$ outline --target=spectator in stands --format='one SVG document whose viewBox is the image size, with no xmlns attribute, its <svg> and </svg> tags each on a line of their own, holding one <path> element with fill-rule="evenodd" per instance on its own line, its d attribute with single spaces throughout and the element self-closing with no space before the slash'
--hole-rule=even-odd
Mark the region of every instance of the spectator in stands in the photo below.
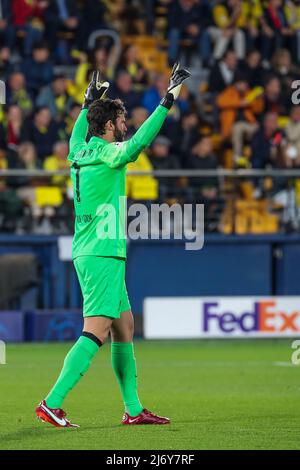
<svg viewBox="0 0 300 470">
<path fill-rule="evenodd" d="M 137 131 L 147 118 L 149 114 L 146 109 L 140 106 L 140 107 L 135 108 L 133 109 L 131 118 L 128 122 L 127 138 L 130 138 Z"/>
<path fill-rule="evenodd" d="M 296 167 L 300 168 L 300 106 L 294 106 L 290 113 L 290 117 L 289 121 L 285 127 L 285 134 L 286 138 L 284 150 L 284 155 L 285 165 L 287 168 Z"/>
<path fill-rule="evenodd" d="M 218 161 L 216 156 L 213 151 L 213 146 L 211 136 L 203 136 L 192 149 L 188 161 L 188 168 L 198 170 L 208 170 L 210 169 L 215 170 L 218 166 Z M 218 180 L 214 177 L 198 177 L 189 178 L 189 185 L 192 190 L 193 195 L 193 199 L 212 199 L 216 197 L 218 190 Z"/>
<path fill-rule="evenodd" d="M 179 169 L 180 165 L 178 160 L 175 155 L 170 153 L 171 141 L 166 137 L 160 134 L 154 141 L 151 147 L 150 160 L 152 165 L 155 170 L 172 170 Z M 159 183 L 159 197 L 160 201 L 164 201 L 168 198 L 176 197 L 176 184 L 179 180 L 175 178 L 161 177 L 156 177 Z"/>
<path fill-rule="evenodd" d="M 277 166 L 282 136 L 278 129 L 278 115 L 274 112 L 267 112 L 264 118 L 263 123 L 257 132 L 253 136 L 251 144 L 251 158 L 252 168 L 257 169 L 262 169 L 271 166 Z"/>
<path fill-rule="evenodd" d="M 123 1 L 107 2 L 107 5 L 110 5 L 111 3 L 115 3 L 114 7 L 111 9 L 111 13 L 114 18 L 117 29 L 121 35 L 137 35 L 145 33 L 145 25 L 143 17 L 143 7 L 142 2 L 138 0 L 121 0 Z"/>
<path fill-rule="evenodd" d="M 285 96 L 283 96 L 282 91 L 282 87 L 279 79 L 275 76 L 270 76 L 267 80 L 263 97 L 264 101 L 263 113 L 274 112 L 282 116 L 288 115 L 288 111 L 290 108 L 292 103 L 288 103 Z"/>
<path fill-rule="evenodd" d="M 285 3 L 285 13 L 287 21 L 290 27 L 295 34 L 296 36 L 296 42 L 295 46 L 296 52 L 296 59 L 298 64 L 300 64 L 300 0 L 292 0 L 294 1 L 287 0 Z"/>
<path fill-rule="evenodd" d="M 142 104 L 148 111 L 150 115 L 158 105 L 160 101 L 164 95 L 165 91 L 168 86 L 168 77 L 164 74 L 160 74 L 155 77 L 153 85 L 145 92 L 142 100 Z M 180 98 L 179 98 L 169 114 L 169 118 L 179 118 L 181 112 L 185 112 L 188 110 L 189 106 L 188 100 L 189 96 L 187 88 L 183 86 Z"/>
<path fill-rule="evenodd" d="M 126 70 L 130 75 L 132 79 L 134 89 L 138 91 L 145 88 L 148 82 L 148 74 L 144 67 L 139 59 L 139 51 L 136 45 L 132 44 L 125 48 L 121 55 L 121 59 L 118 65 L 117 70 Z"/>
<path fill-rule="evenodd" d="M 54 144 L 53 149 L 53 154 L 45 159 L 43 164 L 43 168 L 48 171 L 65 170 L 69 169 L 69 162 L 67 158 L 69 151 L 69 147 L 68 142 L 64 141 L 59 141 Z M 59 176 L 53 176 L 51 179 L 52 184 L 57 186 L 66 187 L 66 177 L 57 175 Z"/>
<path fill-rule="evenodd" d="M 79 64 L 77 67 L 74 79 L 68 81 L 67 88 L 68 93 L 76 103 L 81 105 L 84 99 L 84 93 L 91 79 L 93 70 L 100 70 L 102 78 L 111 81 L 113 80 L 117 59 L 116 52 L 113 47 L 109 52 L 103 47 L 101 46 L 92 51 L 92 56 L 90 61 L 87 52 L 77 52 L 73 57 L 79 60 Z"/>
<path fill-rule="evenodd" d="M 46 39 L 52 47 L 52 51 L 56 51 L 56 58 L 59 63 L 65 64 L 70 62 L 69 50 L 65 40 L 64 39 L 58 40 L 57 33 L 60 31 L 67 32 L 75 34 L 73 42 L 78 43 L 78 38 L 76 35 L 79 23 L 77 4 L 76 0 L 54 0 L 49 2 L 49 6 L 45 14 L 46 34 Z"/>
<path fill-rule="evenodd" d="M 115 81 L 110 88 L 109 95 L 112 98 L 120 98 L 126 105 L 127 113 L 130 118 L 132 112 L 134 108 L 140 105 L 141 101 L 141 94 L 133 90 L 133 86 L 132 79 L 129 73 L 123 70 L 118 73 Z"/>
<path fill-rule="evenodd" d="M 169 138 L 173 144 L 173 142 L 177 142 L 180 130 L 178 126 L 181 114 L 186 112 L 189 110 L 190 102 L 189 104 L 190 96 L 187 87 L 183 86 L 180 97 L 169 113 L 168 117 L 162 126 L 161 133 Z M 164 74 L 160 74 L 154 78 L 154 82 L 152 87 L 148 88 L 143 97 L 142 102 L 143 107 L 147 109 L 148 113 L 151 114 L 158 105 L 164 95 L 164 91 L 168 86 L 168 77 Z M 176 145 L 173 145 L 173 150 L 174 148 Z"/>
<path fill-rule="evenodd" d="M 39 161 L 44 161 L 44 159 L 52 154 L 53 143 L 59 140 L 58 135 L 58 126 L 51 118 L 51 114 L 49 109 L 45 107 L 36 109 L 34 116 L 33 121 L 27 120 L 24 125 L 21 134 L 21 142 L 31 142 L 35 145 Z"/>
<path fill-rule="evenodd" d="M 256 130 L 257 122 L 256 115 L 262 111 L 263 103 L 261 97 L 251 97 L 247 79 L 243 74 L 238 73 L 232 86 L 227 87 L 217 98 L 217 104 L 220 111 L 220 116 L 221 132 L 224 139 L 229 139 L 232 134 L 233 126 L 235 126 L 234 147 L 235 147 L 234 152 L 237 157 L 241 155 L 241 135 L 245 134 L 250 135 Z"/>
<path fill-rule="evenodd" d="M 248 83 L 251 89 L 257 86 L 262 86 L 265 72 L 261 65 L 261 55 L 259 50 L 253 49 L 247 55 L 245 62 L 241 64 L 239 70 L 241 70 L 247 78 Z"/>
<path fill-rule="evenodd" d="M 0 47 L 0 75 L 2 78 L 2 79 L 6 80 L 9 74 L 10 64 L 10 49 L 6 47 L 1 47 L 1 44 Z"/>
<path fill-rule="evenodd" d="M 29 115 L 33 108 L 33 103 L 31 98 L 27 90 L 25 75 L 20 72 L 16 71 L 9 76 L 8 83 L 6 100 L 9 105 L 15 104 L 22 110 L 25 117 Z"/>
<path fill-rule="evenodd" d="M 75 103 L 73 103 L 70 108 L 70 110 L 68 114 L 64 116 L 64 119 L 60 127 L 61 130 L 60 135 L 62 135 L 63 139 L 69 141 L 69 140 L 71 136 L 74 125 L 78 117 L 81 110 L 81 106 Z"/>
<path fill-rule="evenodd" d="M 10 28 L 9 33 L 10 34 L 9 41 L 9 46 L 11 50 L 14 49 L 16 38 L 16 33 L 19 31 L 23 32 L 25 36 L 23 41 L 24 55 L 28 57 L 31 55 L 34 44 L 42 40 L 44 31 L 43 16 L 48 7 L 50 2 L 45 0 L 36 0 L 32 1 L 24 0 L 11 0 L 12 18 L 12 24 L 13 28 Z"/>
<path fill-rule="evenodd" d="M 2 79 L 6 80 L 9 75 L 10 69 L 10 49 L 6 47 L 1 47 L 0 45 L 0 75 L 2 78 Z"/>
<path fill-rule="evenodd" d="M 263 15 L 263 0 L 242 0 L 242 14 L 244 26 L 244 29 L 246 33 L 247 45 L 247 50 L 251 50 L 259 47 L 261 28 L 261 18 Z"/>
<path fill-rule="evenodd" d="M 51 214 L 52 208 L 48 209 L 40 206 L 36 192 L 42 190 L 45 184 L 45 180 L 37 177 L 29 177 L 18 176 L 10 179 L 10 185 L 18 188 L 17 189 L 16 193 L 18 197 L 23 202 L 23 206 L 27 208 L 27 216 L 20 220 L 20 225 L 22 229 L 22 232 L 27 231 L 31 233 L 46 233 L 46 230 L 41 230 L 40 226 L 42 221 L 43 215 Z M 35 147 L 31 142 L 24 142 L 19 146 L 15 168 L 18 169 L 36 170 L 41 169 L 41 162 L 38 160 Z M 47 233 L 51 233 L 50 229 Z"/>
<path fill-rule="evenodd" d="M 18 146 L 18 148 L 14 150 L 12 149 L 8 152 L 8 156 L 9 168 L 12 169 L 33 170 L 40 169 L 41 165 L 37 159 L 37 156 L 35 146 L 30 142 L 24 142 Z M 22 197 L 26 195 L 33 195 L 34 187 L 38 181 L 33 177 L 29 178 L 24 176 L 15 176 L 13 177 L 9 177 L 8 182 L 9 186 L 18 187 L 23 187 L 23 191 L 19 195 L 24 202 L 28 202 L 28 198 Z"/>
<path fill-rule="evenodd" d="M 110 80 L 114 79 L 115 74 L 115 70 L 117 66 L 118 56 L 116 47 L 112 46 L 112 47 L 108 49 L 102 46 L 95 48 L 93 54 L 93 58 L 91 66 L 91 70 L 100 70 L 104 77 Z"/>
<path fill-rule="evenodd" d="M 226 87 L 231 85 L 233 82 L 236 70 L 237 70 L 237 59 L 236 55 L 233 51 L 229 50 L 224 54 L 223 59 L 214 66 L 211 70 L 208 82 L 209 86 L 209 91 L 214 94 L 222 92 Z"/>
<path fill-rule="evenodd" d="M 80 22 L 80 28 L 81 32 L 80 37 L 83 42 L 84 49 L 87 49 L 87 42 L 89 37 L 91 33 L 97 30 L 103 29 L 107 29 L 108 27 L 105 20 L 105 13 L 107 12 L 107 8 L 104 1 L 100 0 L 85 0 L 82 11 Z"/>
<path fill-rule="evenodd" d="M 7 113 L 6 122 L 0 124 L 0 145 L 2 149 L 17 148 L 20 142 L 21 131 L 23 124 L 23 117 L 22 110 L 16 105 L 9 105 Z"/>
<path fill-rule="evenodd" d="M 292 86 L 293 81 L 298 79 L 299 74 L 297 70 L 293 65 L 292 61 L 292 57 L 290 51 L 286 49 L 278 49 L 274 54 L 272 58 L 271 65 L 271 75 L 276 76 L 280 80 L 281 86 L 281 100 L 286 103 L 288 109 L 291 102 Z"/>
<path fill-rule="evenodd" d="M 268 65 L 273 49 L 278 49 L 286 45 L 292 48 L 292 43 L 294 32 L 288 22 L 285 11 L 283 7 L 282 0 L 269 0 L 264 10 L 264 14 L 260 19 L 262 30 L 262 56 Z"/>
<path fill-rule="evenodd" d="M 35 146 L 30 142 L 23 142 L 23 143 L 19 145 L 17 152 L 17 159 L 15 162 L 15 168 L 33 170 L 41 168 L 40 162 L 38 161 Z M 27 183 L 28 185 L 28 180 L 24 180 L 25 185 Z M 29 182 L 30 184 L 30 179 Z"/>
<path fill-rule="evenodd" d="M 84 99 L 84 93 L 91 79 L 93 70 L 100 70 L 102 78 L 107 80 L 112 81 L 114 77 L 115 70 L 117 59 L 115 48 L 111 48 L 109 52 L 102 46 L 92 51 L 92 56 L 90 61 L 87 52 L 78 52 L 72 56 L 80 61 L 77 67 L 74 79 L 68 81 L 67 88 L 68 93 L 76 103 L 81 105 Z"/>
<path fill-rule="evenodd" d="M 215 43 L 214 58 L 218 60 L 223 56 L 228 47 L 231 40 L 233 41 L 234 49 L 238 59 L 244 59 L 246 51 L 246 40 L 245 33 L 242 29 L 247 27 L 247 17 L 244 13 L 243 5 L 241 0 L 228 0 L 225 2 L 221 2 L 213 7 L 213 15 L 215 27 L 210 28 L 210 34 Z"/>
<path fill-rule="evenodd" d="M 168 77 L 164 74 L 159 74 L 155 79 L 152 87 L 148 88 L 144 94 L 142 103 L 149 113 L 150 114 L 152 113 L 159 103 L 161 99 L 164 95 L 164 91 L 168 85 Z"/>
<path fill-rule="evenodd" d="M 169 43 L 168 56 L 169 64 L 173 65 L 178 58 L 180 39 L 189 39 L 197 46 L 198 52 L 204 64 L 207 65 L 211 57 L 211 47 L 209 35 L 207 29 L 206 29 L 210 22 L 210 8 L 207 3 L 201 0 L 174 0 L 169 7 L 168 22 L 168 39 Z"/>
<path fill-rule="evenodd" d="M 180 129 L 177 135 L 177 139 L 174 148 L 174 152 L 176 149 L 179 156 L 182 168 L 187 168 L 188 166 L 187 158 L 189 154 L 191 148 L 198 142 L 199 138 L 199 117 L 195 111 L 191 111 L 186 113 L 182 116 Z"/>
<path fill-rule="evenodd" d="M 27 87 L 29 91 L 32 95 L 35 98 L 41 88 L 50 84 L 53 79 L 53 68 L 52 64 L 49 59 L 49 55 L 50 55 L 48 46 L 44 43 L 39 43 L 34 46 L 32 58 L 26 59 L 23 64 L 23 70 L 26 77 Z"/>
<path fill-rule="evenodd" d="M 70 98 L 67 92 L 67 88 L 66 77 L 61 74 L 57 74 L 51 84 L 46 87 L 42 89 L 37 98 L 36 103 L 37 107 L 48 107 L 50 110 L 52 118 L 58 120 L 62 119 L 65 114 L 67 114 L 70 108 Z"/>
<path fill-rule="evenodd" d="M 10 55 L 10 39 L 12 32 L 11 33 L 12 27 L 12 19 L 11 2 L 8 0 L 0 0 L 0 42 L 2 45 L 7 58 L 8 59 Z M 2 53 L 3 55 L 3 50 Z"/>
<path fill-rule="evenodd" d="M 297 78 L 297 68 L 293 65 L 291 52 L 287 49 L 277 49 L 274 54 L 271 61 L 271 73 L 279 78 L 280 81 L 288 80 L 288 87 L 293 80 Z"/>
<path fill-rule="evenodd" d="M 92 75 L 92 71 L 93 69 L 91 65 L 88 60 L 88 55 L 84 52 L 78 54 L 78 57 L 75 57 L 80 61 L 76 69 L 74 79 L 67 82 L 67 93 L 71 96 L 72 100 L 78 104 L 78 105 L 82 103 L 84 99 L 84 94 Z M 103 68 L 99 68 L 104 77 L 106 78 L 105 70 Z M 99 69 L 95 65 L 95 69 Z"/>
</svg>

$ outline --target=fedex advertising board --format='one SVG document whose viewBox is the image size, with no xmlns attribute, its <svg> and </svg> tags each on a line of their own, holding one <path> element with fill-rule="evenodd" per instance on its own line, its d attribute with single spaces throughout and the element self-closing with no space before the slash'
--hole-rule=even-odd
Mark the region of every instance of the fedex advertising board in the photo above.
<svg viewBox="0 0 300 470">
<path fill-rule="evenodd" d="M 149 339 L 178 338 L 230 338 L 235 337 L 239 338 L 254 337 L 295 337 L 300 336 L 300 297 L 204 297 L 200 298 L 190 297 L 172 297 L 146 298 L 144 302 L 144 336 Z"/>
</svg>

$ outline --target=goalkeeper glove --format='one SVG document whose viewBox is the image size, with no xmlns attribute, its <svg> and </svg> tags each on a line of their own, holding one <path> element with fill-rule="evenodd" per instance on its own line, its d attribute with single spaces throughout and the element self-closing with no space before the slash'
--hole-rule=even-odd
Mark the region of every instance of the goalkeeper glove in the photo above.
<svg viewBox="0 0 300 470">
<path fill-rule="evenodd" d="M 174 101 L 178 98 L 184 80 L 190 77 L 191 73 L 188 70 L 179 68 L 180 66 L 179 62 L 176 62 L 173 67 L 169 85 L 166 95 L 161 101 L 160 104 L 168 109 L 170 109 L 174 103 Z"/>
<path fill-rule="evenodd" d="M 98 71 L 94 71 L 93 74 L 92 79 L 85 93 L 85 99 L 83 104 L 82 109 L 88 109 L 93 102 L 99 99 L 102 99 L 107 91 L 109 87 L 109 83 L 107 82 L 102 82 L 100 78 L 100 72 Z"/>
</svg>

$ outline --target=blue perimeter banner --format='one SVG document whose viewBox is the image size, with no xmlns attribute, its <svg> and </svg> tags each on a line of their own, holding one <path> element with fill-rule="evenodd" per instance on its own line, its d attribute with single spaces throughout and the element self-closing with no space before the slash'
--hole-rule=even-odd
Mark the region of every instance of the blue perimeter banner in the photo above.
<svg viewBox="0 0 300 470">
<path fill-rule="evenodd" d="M 6 343 L 29 341 L 39 341 L 43 342 L 56 341 L 73 341 L 79 337 L 81 333 L 83 322 L 81 310 L 73 310 L 69 311 L 63 310 L 40 310 L 28 312 L 14 311 L 0 311 L 0 339 Z"/>
</svg>

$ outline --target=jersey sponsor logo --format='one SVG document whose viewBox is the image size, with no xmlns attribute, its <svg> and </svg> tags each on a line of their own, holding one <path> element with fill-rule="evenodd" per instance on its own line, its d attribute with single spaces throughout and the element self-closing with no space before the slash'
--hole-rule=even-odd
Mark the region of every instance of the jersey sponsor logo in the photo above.
<svg viewBox="0 0 300 470">
<path fill-rule="evenodd" d="M 87 153 L 89 157 L 91 156 L 94 150 L 93 148 L 90 149 L 83 149 L 76 153 L 76 155 L 75 160 L 76 160 L 80 160 L 79 159 L 86 157 Z M 76 161 L 75 161 L 75 162 L 76 165 Z"/>
<path fill-rule="evenodd" d="M 115 142 L 115 146 L 120 147 L 122 147 L 124 144 L 124 142 Z"/>
<path fill-rule="evenodd" d="M 76 221 L 79 223 L 88 223 L 92 221 L 92 215 L 90 214 L 84 214 L 82 215 L 77 215 L 76 217 Z"/>
</svg>

